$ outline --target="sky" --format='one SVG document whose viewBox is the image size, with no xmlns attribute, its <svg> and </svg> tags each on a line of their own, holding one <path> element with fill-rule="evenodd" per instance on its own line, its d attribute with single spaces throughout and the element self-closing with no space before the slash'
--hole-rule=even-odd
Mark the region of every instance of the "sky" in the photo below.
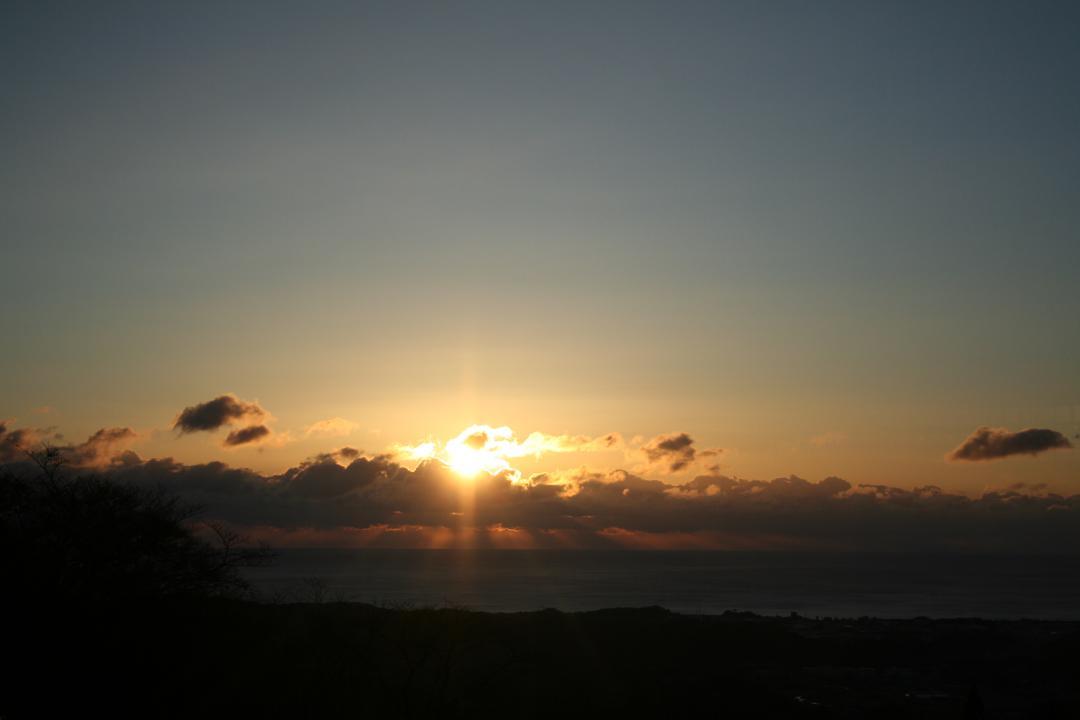
<svg viewBox="0 0 1080 720">
<path fill-rule="evenodd" d="M 1024 484 L 1067 496 L 1080 492 L 1080 431 L 1080 93 L 1080 11 L 1070 3 L 418 3 L 13 3 L 5 3 L 0 24 L 0 148 L 1 338 L 0 418 L 8 432 L 67 445 L 80 462 L 113 463 L 106 447 L 195 467 L 214 461 L 275 478 L 347 447 L 368 459 L 384 455 L 414 473 L 428 442 L 434 459 L 450 460 L 446 446 L 472 426 L 511 427 L 516 448 L 530 436 L 575 438 L 573 448 L 502 456 L 519 474 L 624 472 L 674 486 L 703 475 L 763 481 L 793 476 L 908 489 L 932 485 L 970 498 Z M 224 397 L 238 404 L 224 422 L 193 430 L 179 421 L 185 411 Z M 677 469 L 650 461 L 649 449 L 683 434 L 693 441 L 694 460 Z M 612 433 L 620 440 L 609 448 L 589 444 Z"/>
</svg>

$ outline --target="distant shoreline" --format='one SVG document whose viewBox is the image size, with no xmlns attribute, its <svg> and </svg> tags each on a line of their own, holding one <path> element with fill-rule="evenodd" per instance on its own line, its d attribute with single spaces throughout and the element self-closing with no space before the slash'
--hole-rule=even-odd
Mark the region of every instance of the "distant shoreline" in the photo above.
<svg viewBox="0 0 1080 720">
<path fill-rule="evenodd" d="M 244 570 L 244 574 L 262 598 L 295 601 L 312 597 L 393 606 L 405 605 L 466 607 L 481 611 L 518 612 L 550 607 L 569 612 L 619 607 L 659 606 L 690 615 L 717 615 L 733 609 L 784 617 L 793 611 L 807 617 L 956 618 L 1080 620 L 1080 556 L 933 555 L 923 553 L 730 551 L 516 550 L 487 549 L 475 551 L 380 549 L 284 549 L 272 565 Z"/>
</svg>

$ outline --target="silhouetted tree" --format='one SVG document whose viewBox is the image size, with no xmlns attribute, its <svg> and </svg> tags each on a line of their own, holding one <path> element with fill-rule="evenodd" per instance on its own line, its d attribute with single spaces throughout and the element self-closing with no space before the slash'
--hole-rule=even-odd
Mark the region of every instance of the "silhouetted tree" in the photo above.
<svg viewBox="0 0 1080 720">
<path fill-rule="evenodd" d="M 0 551 L 9 588 L 26 598 L 43 597 L 53 601 L 67 599 L 91 602 L 239 595 L 247 588 L 240 568 L 269 562 L 271 554 L 266 548 L 245 546 L 241 537 L 219 524 L 203 523 L 214 543 L 199 533 L 196 518 L 201 510 L 159 490 L 120 483 L 94 475 L 78 475 L 65 472 L 61 454 L 47 447 L 29 454 L 38 469 L 28 476 L 9 470 L 0 471 Z"/>
</svg>

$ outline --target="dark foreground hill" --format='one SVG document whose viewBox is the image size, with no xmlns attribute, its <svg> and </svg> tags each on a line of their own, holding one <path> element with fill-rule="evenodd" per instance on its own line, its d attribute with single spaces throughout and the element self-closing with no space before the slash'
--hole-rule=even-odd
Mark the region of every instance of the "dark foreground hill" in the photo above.
<svg viewBox="0 0 1080 720">
<path fill-rule="evenodd" d="M 589 715 L 602 717 L 1077 718 L 1080 712 L 1080 623 L 1017 621 L 769 618 L 737 612 L 718 616 L 684 616 L 653 608 L 574 613 L 489 614 L 455 609 L 387 609 L 348 603 L 274 605 L 230 600 L 187 600 L 122 606 L 40 606 L 27 618 L 8 618 L 5 645 L 7 661 L 0 707 L 3 718 L 82 716 L 348 718 L 373 717 L 470 717 L 533 718 Z"/>
<path fill-rule="evenodd" d="M 653 608 L 574 613 L 489 614 L 455 609 L 390 609 L 347 603 L 259 603 L 248 600 L 240 569 L 272 559 L 264 550 L 243 547 L 228 529 L 194 524 L 195 510 L 164 494 L 95 478 L 64 476 L 56 454 L 46 450 L 35 456 L 37 470 L 0 471 L 0 653 L 0 718 L 134 717 L 147 718 L 530 718 L 568 717 L 1080 718 L 1080 622 L 767 618 L 734 612 L 719 616 L 684 616 Z"/>
</svg>

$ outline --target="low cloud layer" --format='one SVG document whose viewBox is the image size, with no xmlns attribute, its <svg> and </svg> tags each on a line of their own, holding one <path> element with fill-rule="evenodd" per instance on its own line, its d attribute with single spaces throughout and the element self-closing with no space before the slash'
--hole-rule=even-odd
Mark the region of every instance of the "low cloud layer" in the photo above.
<svg viewBox="0 0 1080 720">
<path fill-rule="evenodd" d="M 29 453 L 41 450 L 47 447 L 59 454 L 65 464 L 79 468 L 90 468 L 110 464 L 113 459 L 122 454 L 138 439 L 138 434 L 128 427 L 101 428 L 83 442 L 76 444 L 64 443 L 61 436 L 51 429 L 29 428 L 12 429 L 0 421 L 0 463 L 20 463 L 29 459 Z"/>
<path fill-rule="evenodd" d="M 727 476 L 713 469 L 695 475 L 687 472 L 721 451 L 697 449 L 688 433 L 673 433 L 626 444 L 616 433 L 597 437 L 532 435 L 519 442 L 508 429 L 475 426 L 426 453 L 372 455 L 348 446 L 311 457 L 282 473 L 267 475 L 217 462 L 189 465 L 168 458 L 143 460 L 129 447 L 139 437 L 128 427 L 101 428 L 82 443 L 57 446 L 71 473 L 92 472 L 123 482 L 166 491 L 207 509 L 206 515 L 273 542 L 332 545 L 554 547 L 704 548 L 1050 552 L 1076 552 L 1080 545 L 1080 495 L 1051 494 L 1043 484 L 1018 485 L 972 498 L 916 482 L 912 488 L 852 483 L 835 476 L 813 481 L 795 476 L 758 480 Z M 507 463 L 509 458 L 578 451 L 586 447 L 606 454 L 617 447 L 631 458 L 642 453 L 656 477 L 625 470 L 595 472 L 585 469 L 524 475 Z M 1046 430 L 1009 431 L 981 428 L 954 452 L 955 459 L 980 460 L 1069 446 L 1060 434 Z M 59 438 L 51 429 L 13 429 L 0 422 L 0 469 L 12 472 L 34 472 L 25 451 Z M 229 447 L 259 443 L 278 437 L 262 423 L 235 427 L 224 440 Z M 250 418 L 252 412 L 215 408 L 216 418 Z M 208 425 L 205 404 L 190 409 L 189 421 Z M 494 466 L 475 465 L 477 457 Z M 672 478 L 683 471 L 689 479 Z"/>
<path fill-rule="evenodd" d="M 26 459 L 26 451 L 39 444 L 42 431 L 28 428 L 10 428 L 6 422 L 0 422 L 0 463 L 7 463 L 16 462 Z"/>
<path fill-rule="evenodd" d="M 174 423 L 174 428 L 183 434 L 205 431 L 214 431 L 226 425 L 237 424 L 241 422 L 248 423 L 259 420 L 268 414 L 257 402 L 246 402 L 231 394 L 226 394 L 206 402 L 187 407 L 179 414 Z"/>
<path fill-rule="evenodd" d="M 1016 432 L 1012 432 L 1004 428 L 995 428 L 984 426 L 978 428 L 957 447 L 946 456 L 949 461 L 989 461 L 1017 455 L 1035 455 L 1051 449 L 1067 449 L 1073 447 L 1068 439 L 1059 432 L 1049 429 L 1030 428 Z"/>
<path fill-rule="evenodd" d="M 138 437 L 137 433 L 129 427 L 115 427 L 113 428 L 102 428 L 89 437 L 85 442 L 62 450 L 66 455 L 67 462 L 77 466 L 96 466 L 108 463 L 116 456 L 129 447 Z"/>
<path fill-rule="evenodd" d="M 349 447 L 314 457 L 278 475 L 265 475 L 219 462 L 185 465 L 169 458 L 144 461 L 128 450 L 97 471 L 121 482 L 163 489 L 208 509 L 206 515 L 275 542 L 346 545 L 568 547 L 696 547 L 701 548 L 1052 552 L 1074 552 L 1080 545 L 1080 495 L 1064 496 L 1031 487 L 1012 488 L 972 498 L 925 485 L 908 489 L 879 485 L 854 485 L 837 476 L 815 481 L 793 476 L 761 481 L 709 474 L 678 483 L 645 478 L 626 471 L 540 474 L 516 482 L 505 472 L 466 480 L 435 459 L 408 470 L 386 455 L 366 456 Z M 12 471 L 29 472 L 29 466 L 7 465 Z"/>
</svg>

